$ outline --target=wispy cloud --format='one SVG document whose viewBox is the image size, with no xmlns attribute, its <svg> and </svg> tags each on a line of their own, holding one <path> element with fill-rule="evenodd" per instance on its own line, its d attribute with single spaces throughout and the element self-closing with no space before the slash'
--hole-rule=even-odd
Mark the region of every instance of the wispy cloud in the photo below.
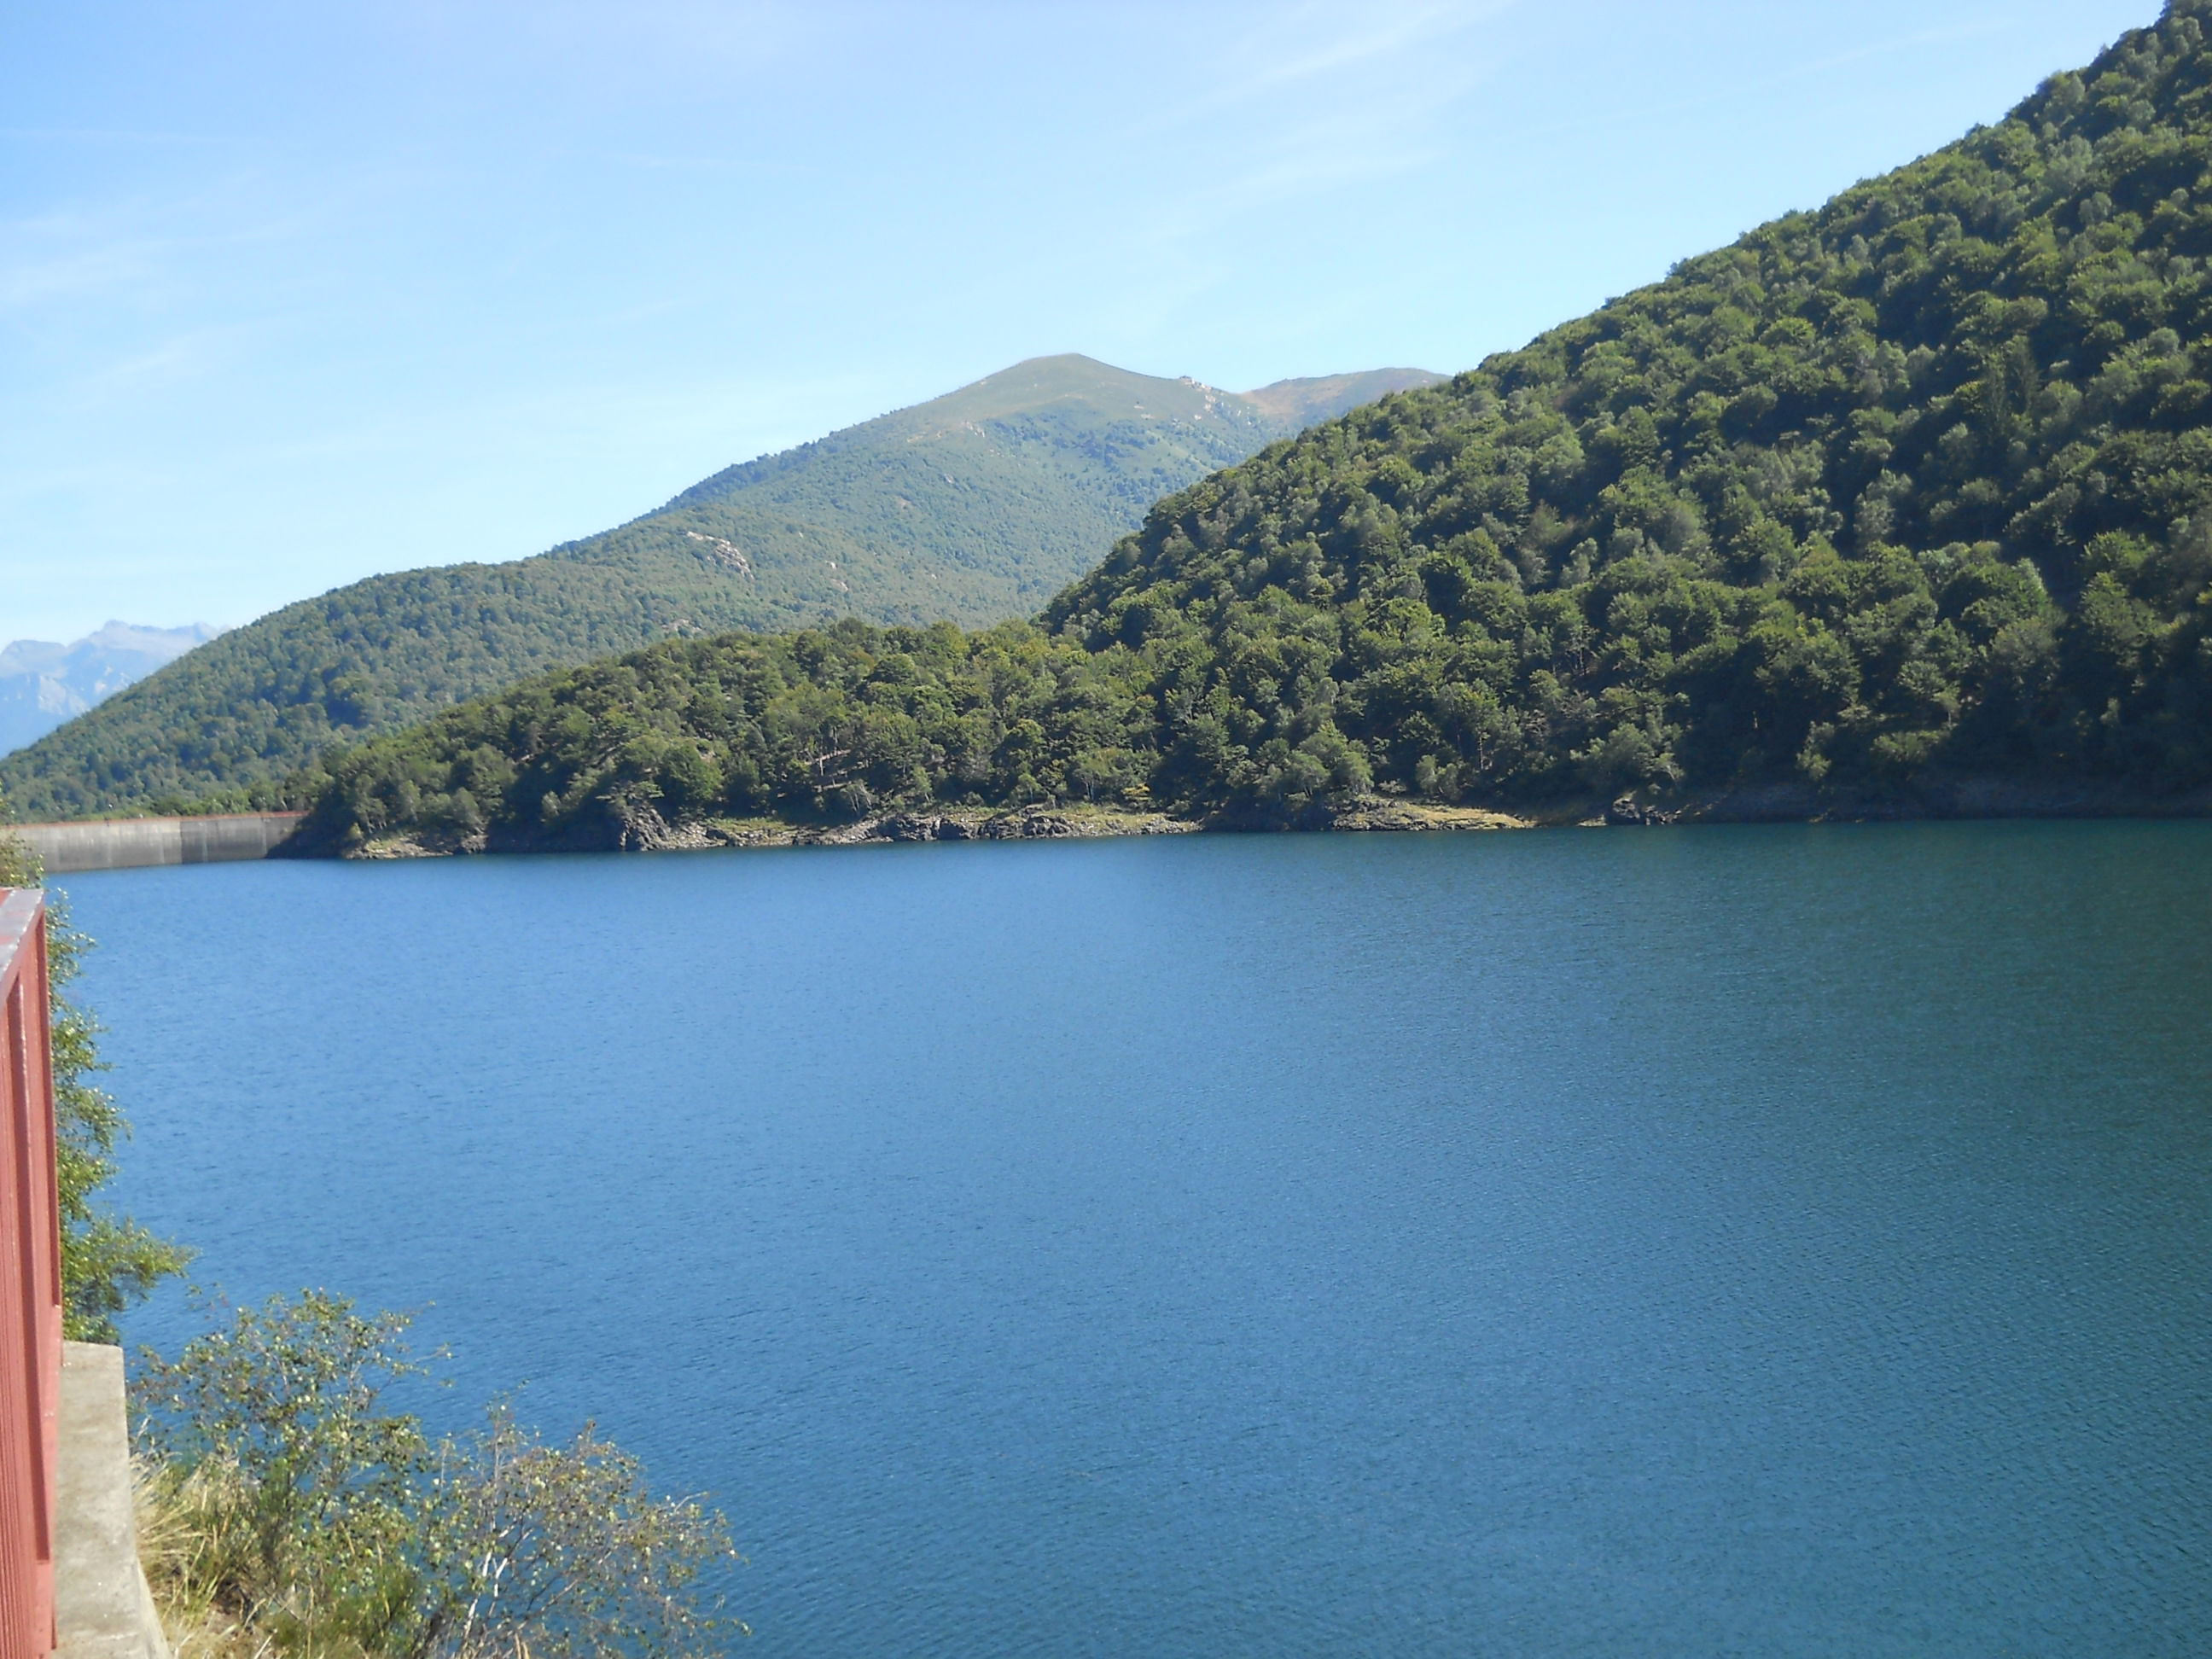
<svg viewBox="0 0 2212 1659">
<path fill-rule="evenodd" d="M 293 241 L 331 216 L 335 208 L 270 189 L 255 174 L 237 173 L 198 181 L 167 196 L 131 195 L 0 222 L 0 312 L 137 289 L 142 298 L 154 297 L 152 290 L 179 282 L 180 269 L 196 257 Z"/>
<path fill-rule="evenodd" d="M 1345 7 L 1299 0 L 1254 15 L 1204 67 L 1205 85 L 1176 118 L 1178 128 L 1208 123 L 1242 135 L 1212 148 L 1229 165 L 1181 187 L 1161 203 L 1141 234 L 1150 244 L 1203 236 L 1226 221 L 1255 216 L 1301 200 L 1316 201 L 1379 179 L 1417 172 L 1449 153 L 1438 121 L 1495 70 L 1498 58 L 1472 34 L 1513 8 L 1519 0 L 1416 0 L 1366 7 L 1348 16 Z"/>
<path fill-rule="evenodd" d="M 97 409 L 100 404 L 135 400 L 156 392 L 179 386 L 217 373 L 282 325 L 271 319 L 191 329 L 161 339 L 154 344 L 82 373 L 70 389 L 70 401 L 81 409 Z"/>
<path fill-rule="evenodd" d="M 143 246 L 112 242 L 62 251 L 11 251 L 0 240 L 0 311 L 27 309 L 59 301 L 78 300 L 142 280 L 149 267 Z"/>
<path fill-rule="evenodd" d="M 1361 9 L 1349 20 L 1343 6 L 1305 0 L 1269 15 L 1262 27 L 1248 33 L 1231 67 L 1241 72 L 1222 90 L 1224 99 L 1255 98 L 1322 79 L 1338 80 L 1359 70 L 1381 67 L 1412 88 L 1437 82 L 1441 67 L 1433 48 L 1512 7 L 1516 0 L 1431 0 L 1422 3 L 1376 4 Z M 1416 52 L 1424 56 L 1418 67 L 1407 62 Z M 1423 72 L 1407 78 L 1407 71 L 1417 67 Z"/>
</svg>

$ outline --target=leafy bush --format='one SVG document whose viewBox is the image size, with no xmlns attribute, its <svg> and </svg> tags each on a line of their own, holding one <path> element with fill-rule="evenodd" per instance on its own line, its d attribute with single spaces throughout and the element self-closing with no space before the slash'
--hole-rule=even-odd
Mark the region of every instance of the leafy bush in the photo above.
<svg viewBox="0 0 2212 1659">
<path fill-rule="evenodd" d="M 393 1383 L 428 1375 L 405 1344 L 406 1316 L 358 1314 L 346 1299 L 314 1291 L 237 1311 L 232 1327 L 194 1339 L 173 1363 L 149 1358 L 137 1384 L 154 1460 L 143 1484 L 149 1574 L 187 1646 L 331 1656 L 390 1656 L 394 1659 L 573 1659 L 611 1653 L 685 1656 L 714 1653 L 736 1625 L 707 1592 L 706 1574 L 732 1555 L 723 1519 L 695 1500 L 651 1497 L 636 1460 L 586 1429 L 566 1444 L 548 1444 L 520 1425 L 507 1405 L 494 1404 L 482 1430 L 433 1442 L 414 1415 L 386 1411 L 382 1395 Z"/>
</svg>

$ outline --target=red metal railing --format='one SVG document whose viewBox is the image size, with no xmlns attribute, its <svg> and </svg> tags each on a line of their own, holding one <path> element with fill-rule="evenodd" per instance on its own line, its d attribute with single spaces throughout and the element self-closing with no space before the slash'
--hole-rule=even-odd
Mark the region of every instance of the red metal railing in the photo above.
<svg viewBox="0 0 2212 1659">
<path fill-rule="evenodd" d="M 54 1109 L 49 1043 L 47 964 L 43 897 L 36 891 L 0 889 L 0 1659 L 43 1659 L 56 1645 L 53 1589 L 54 1489 L 62 1326 Z"/>
</svg>

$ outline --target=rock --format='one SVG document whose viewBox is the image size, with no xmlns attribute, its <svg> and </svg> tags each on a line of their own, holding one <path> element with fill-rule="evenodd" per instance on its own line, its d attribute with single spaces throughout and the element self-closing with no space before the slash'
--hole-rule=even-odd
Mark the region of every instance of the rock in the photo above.
<svg viewBox="0 0 2212 1659">
<path fill-rule="evenodd" d="M 898 842 L 916 842 L 950 838 L 945 834 L 947 821 L 941 817 L 908 812 L 894 814 L 881 819 L 875 824 L 872 837 Z"/>
<path fill-rule="evenodd" d="M 985 820 L 976 831 L 983 839 L 1069 838 L 1083 833 L 1073 819 L 1037 805 L 1030 805 Z"/>
<path fill-rule="evenodd" d="M 1604 815 L 1604 822 L 1610 826 L 1660 826 L 1674 823 L 1680 816 L 1678 811 L 1639 805 L 1632 795 L 1623 795 L 1613 802 Z"/>
<path fill-rule="evenodd" d="M 697 820 L 683 819 L 672 823 L 650 804 L 618 801 L 611 804 L 618 851 L 697 850 L 724 844 L 725 837 L 708 825 Z"/>
</svg>

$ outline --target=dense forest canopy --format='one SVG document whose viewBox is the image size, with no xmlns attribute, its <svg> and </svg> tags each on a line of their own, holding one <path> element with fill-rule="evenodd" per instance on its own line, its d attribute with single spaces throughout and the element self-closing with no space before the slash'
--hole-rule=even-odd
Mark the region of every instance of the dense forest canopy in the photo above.
<svg viewBox="0 0 2212 1659">
<path fill-rule="evenodd" d="M 1438 378 L 1413 368 L 1289 382 L 1241 395 L 1067 356 L 1028 361 L 942 398 L 717 474 L 629 525 L 517 562 L 439 567 L 379 576 L 288 606 L 203 647 L 0 764 L 0 781 L 29 817 L 70 817 L 215 802 L 240 806 L 272 799 L 276 783 L 331 744 L 392 730 L 533 673 L 671 637 L 822 624 L 851 613 L 883 622 L 985 623 L 1027 613 L 1094 562 L 1161 496 L 1305 424 L 1397 387 Z"/>
<path fill-rule="evenodd" d="M 1188 811 L 1300 822 L 1369 788 L 1485 802 L 1628 790 L 1654 798 L 1767 782 L 1863 798 L 1963 774 L 2082 780 L 2171 793 L 2212 781 L 2212 71 L 2204 0 L 2176 0 L 2154 27 L 2127 34 L 2085 73 L 2056 75 L 2004 121 L 1806 214 L 1790 216 L 1444 386 L 1390 396 L 1171 495 L 1034 625 L 980 635 L 860 628 L 672 647 L 530 686 L 346 758 L 320 812 L 326 832 L 356 840 L 445 815 L 522 842 L 647 799 L 670 813 L 856 811 L 881 802 L 1140 797 Z"/>
<path fill-rule="evenodd" d="M 2081 75 L 2057 75 L 2006 121 L 1808 214 L 1784 219 L 1441 389 L 1391 399 L 1183 492 L 1047 613 L 1050 626 L 1143 653 L 1166 717 L 1163 763 L 1171 793 L 1261 787 L 1297 752 L 1350 744 L 1377 775 L 1449 793 L 1797 776 L 1814 782 L 1897 780 L 1929 768 L 2077 769 L 2179 788 L 2208 775 L 2206 591 L 2212 571 L 2212 435 L 2204 429 L 2212 300 L 2201 262 L 2212 252 L 2212 69 L 2197 6 L 2179 5 Z"/>
</svg>

